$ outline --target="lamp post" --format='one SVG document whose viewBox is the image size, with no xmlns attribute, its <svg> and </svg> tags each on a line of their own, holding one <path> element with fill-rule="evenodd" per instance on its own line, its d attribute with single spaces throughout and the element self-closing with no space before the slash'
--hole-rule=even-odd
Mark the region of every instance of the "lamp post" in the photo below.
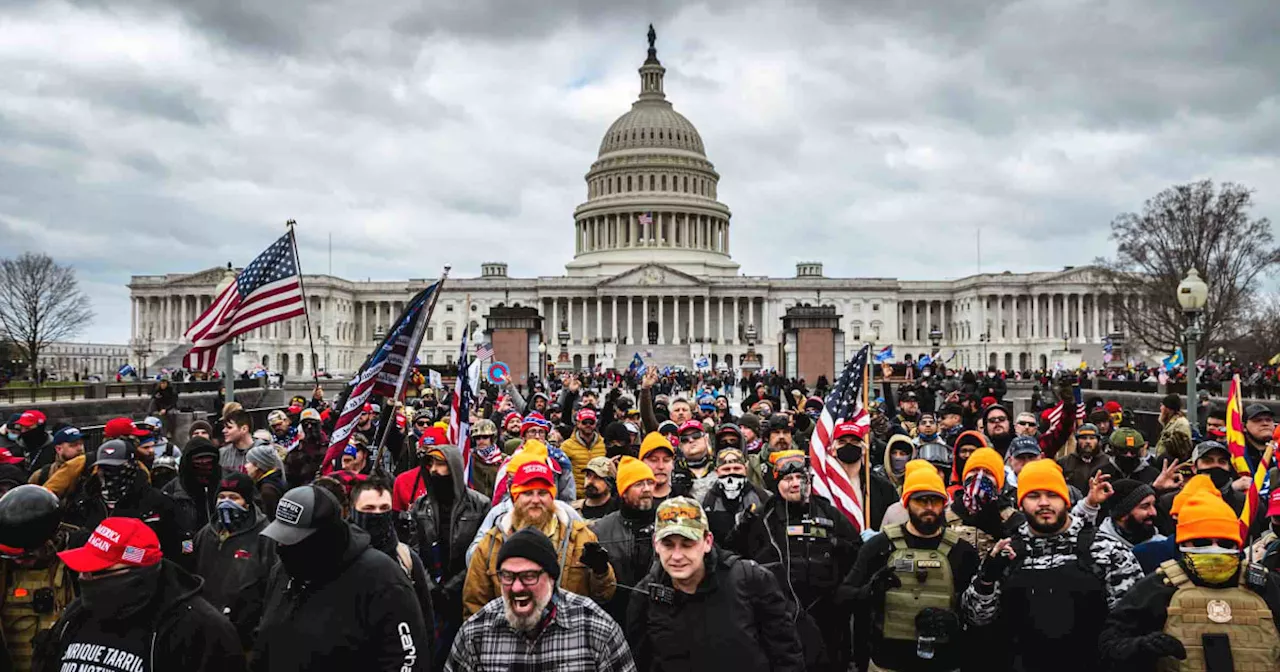
<svg viewBox="0 0 1280 672">
<path fill-rule="evenodd" d="M 1198 317 L 1207 302 L 1208 287 L 1195 268 L 1191 268 L 1177 287 L 1177 299 L 1186 318 L 1186 328 L 1183 335 L 1186 341 L 1187 390 L 1186 415 L 1191 427 L 1197 427 L 1196 408 L 1196 341 L 1201 335 L 1198 325 Z"/>
<path fill-rule="evenodd" d="M 235 374 L 234 357 L 234 339 L 231 339 L 221 347 L 220 355 L 224 360 L 224 371 L 223 375 L 225 390 L 224 400 L 228 403 L 234 401 Z M 220 296 L 225 289 L 232 283 L 236 281 L 236 274 L 229 261 L 222 278 L 214 290 L 214 296 Z"/>
<path fill-rule="evenodd" d="M 987 343 L 989 343 L 991 339 L 991 334 L 988 332 L 979 333 L 979 341 L 982 347 L 982 361 L 979 369 L 984 369 L 988 366 L 987 347 Z"/>
<path fill-rule="evenodd" d="M 539 363 L 538 379 L 540 380 L 546 377 L 546 362 L 547 346 L 545 341 L 540 341 L 537 350 L 539 354 L 538 364 Z"/>
<path fill-rule="evenodd" d="M 930 330 L 928 335 L 932 348 L 930 355 L 930 360 L 936 360 L 937 357 L 940 351 L 940 345 L 944 334 L 936 324 Z M 936 362 L 934 362 L 934 366 L 936 367 Z"/>
</svg>

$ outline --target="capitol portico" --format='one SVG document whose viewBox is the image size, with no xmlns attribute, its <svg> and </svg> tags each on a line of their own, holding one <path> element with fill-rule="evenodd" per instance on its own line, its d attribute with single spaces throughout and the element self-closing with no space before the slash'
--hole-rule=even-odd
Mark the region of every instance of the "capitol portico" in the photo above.
<svg viewBox="0 0 1280 672">
<path fill-rule="evenodd" d="M 1098 364 L 1103 336 L 1116 332 L 1127 298 L 1108 293 L 1100 278 L 1087 267 L 1021 274 L 993 273 L 941 281 L 825 277 L 821 261 L 798 263 L 791 278 L 744 275 L 731 257 L 732 212 L 716 198 L 719 178 L 696 128 L 665 99 L 664 76 L 651 36 L 648 56 L 640 68 L 640 97 L 605 133 L 596 159 L 586 174 L 587 198 L 573 213 L 575 253 L 563 276 L 511 277 L 505 262 L 484 263 L 477 277 L 449 278 L 426 332 L 420 356 L 423 363 L 448 364 L 456 358 L 461 330 L 467 326 L 493 340 L 497 359 L 507 361 L 516 377 L 539 367 L 539 343 L 546 343 L 546 360 L 555 361 L 564 339 L 570 367 L 626 367 L 636 352 L 653 364 L 691 367 L 703 355 L 715 366 L 741 367 L 750 343 L 759 360 L 749 364 L 812 377 L 833 370 L 864 342 L 894 346 L 898 359 L 936 352 L 953 367 L 1037 368 L 1050 366 L 1070 352 Z M 291 377 L 309 376 L 312 365 L 342 375 L 353 373 L 409 298 L 433 279 L 361 283 L 322 274 L 305 276 L 317 361 L 307 362 L 309 347 L 302 317 L 261 328 L 238 340 L 237 369 L 260 365 Z M 194 273 L 131 278 L 133 352 L 147 352 L 151 368 L 177 365 L 183 330 L 208 306 L 225 271 L 217 267 Z"/>
</svg>

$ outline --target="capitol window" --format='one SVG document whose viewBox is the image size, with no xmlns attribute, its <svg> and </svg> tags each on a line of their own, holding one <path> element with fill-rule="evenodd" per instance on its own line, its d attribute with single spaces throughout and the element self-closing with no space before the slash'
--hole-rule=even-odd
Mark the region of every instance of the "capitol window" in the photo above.
<svg viewBox="0 0 1280 672">
<path fill-rule="evenodd" d="M 454 326 L 445 326 L 445 340 L 451 342 L 454 340 Z"/>
</svg>

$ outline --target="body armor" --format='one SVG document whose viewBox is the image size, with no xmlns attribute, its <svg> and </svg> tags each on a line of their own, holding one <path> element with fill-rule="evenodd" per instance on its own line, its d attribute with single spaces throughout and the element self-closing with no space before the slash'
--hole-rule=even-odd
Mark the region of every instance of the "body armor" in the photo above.
<svg viewBox="0 0 1280 672">
<path fill-rule="evenodd" d="M 1239 583 L 1228 588 L 1207 588 L 1193 583 L 1175 559 L 1161 564 L 1158 570 L 1166 584 L 1177 588 L 1169 603 L 1164 632 L 1182 641 L 1188 656 L 1184 661 L 1162 657 L 1157 668 L 1163 672 L 1186 672 L 1206 669 L 1203 635 L 1224 635 L 1228 637 L 1235 672 L 1254 672 L 1273 671 L 1280 667 L 1280 637 L 1275 626 L 1272 613 L 1263 598 Z M 1249 568 L 1244 566 L 1240 574 L 1244 575 Z"/>
<path fill-rule="evenodd" d="M 892 567 L 901 582 L 901 586 L 887 591 L 884 598 L 883 635 L 885 639 L 916 641 L 918 636 L 916 625 L 917 615 L 926 608 L 954 610 L 955 593 L 953 576 L 948 555 L 960 538 L 953 530 L 946 529 L 936 550 L 908 548 L 902 525 L 885 526 L 883 531 L 893 545 L 886 565 Z"/>
<path fill-rule="evenodd" d="M 986 558 L 998 540 L 975 526 L 966 524 L 949 506 L 946 511 L 946 527 L 959 538 L 967 541 L 977 549 L 980 557 Z M 1016 510 L 1010 507 L 1006 507 L 1000 511 L 1001 520 L 1006 521 L 1015 514 Z"/>
<path fill-rule="evenodd" d="M 3 637 L 15 670 L 22 671 L 32 670 L 33 652 L 61 616 L 66 608 L 76 597 L 70 573 L 64 564 L 54 556 L 51 561 L 24 568 L 11 559 L 3 562 L 3 606 L 0 610 L 0 619 L 3 623 Z"/>
</svg>

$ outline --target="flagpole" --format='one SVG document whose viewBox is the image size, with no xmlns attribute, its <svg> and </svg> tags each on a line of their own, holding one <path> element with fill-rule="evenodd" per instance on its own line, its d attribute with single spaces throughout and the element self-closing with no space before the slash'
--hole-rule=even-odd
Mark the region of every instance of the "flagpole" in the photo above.
<svg viewBox="0 0 1280 672">
<path fill-rule="evenodd" d="M 307 337 L 308 337 L 313 375 L 313 384 L 319 385 L 317 366 L 318 360 L 316 356 L 309 312 L 310 305 L 306 295 L 295 232 L 296 220 L 290 218 L 286 223 L 289 232 L 291 245 L 298 274 L 300 292 L 303 298 Z M 282 387 L 284 380 L 282 371 L 281 381 Z"/>
<path fill-rule="evenodd" d="M 393 412 L 389 417 L 389 421 L 381 433 L 374 460 L 375 469 L 380 469 L 382 465 L 382 459 L 388 434 L 395 417 L 394 405 L 400 402 L 408 374 L 416 357 L 427 326 L 436 306 L 438 298 L 442 292 L 447 278 L 451 269 L 451 265 L 445 265 L 441 276 L 433 293 L 425 314 L 416 325 L 411 337 L 410 346 L 405 355 L 405 363 L 400 372 L 392 401 Z"/>
<path fill-rule="evenodd" d="M 870 485 L 871 471 L 870 467 L 871 457 L 871 447 L 873 438 L 869 430 L 863 457 L 864 467 L 863 484 L 866 489 L 866 496 L 862 508 L 863 518 L 862 531 L 869 529 L 872 486 Z M 874 371 L 870 349 L 867 356 L 864 360 L 864 370 L 862 396 L 862 408 L 870 414 L 869 397 L 869 392 Z"/>
</svg>

